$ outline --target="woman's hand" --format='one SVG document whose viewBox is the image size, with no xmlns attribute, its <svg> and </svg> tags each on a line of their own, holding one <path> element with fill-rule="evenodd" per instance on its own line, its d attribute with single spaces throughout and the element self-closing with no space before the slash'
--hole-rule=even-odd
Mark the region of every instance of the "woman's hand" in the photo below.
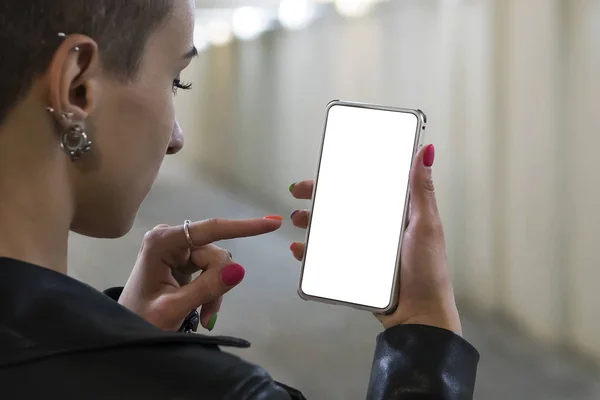
<svg viewBox="0 0 600 400">
<path fill-rule="evenodd" d="M 452 284 L 446 261 L 445 244 L 443 229 L 437 206 L 432 178 L 431 168 L 434 160 L 434 146 L 430 145 L 421 149 L 413 162 L 410 178 L 410 196 L 411 212 L 408 225 L 404 235 L 401 258 L 399 301 L 397 309 L 391 315 L 376 315 L 385 328 L 403 324 L 418 324 L 434 326 L 461 334 L 462 330 L 458 312 L 455 302 Z M 291 186 L 290 191 L 295 198 L 311 200 L 313 189 L 313 181 L 302 181 Z M 295 227 L 306 228 L 309 220 L 309 212 L 305 210 L 297 210 L 290 215 Z M 292 243 L 291 250 L 296 259 L 302 260 L 305 248 L 304 243 Z"/>
<path fill-rule="evenodd" d="M 236 220 L 212 219 L 189 224 L 189 234 L 194 247 L 190 247 L 183 225 L 173 227 L 161 224 L 146 234 L 137 260 L 131 275 L 119 299 L 119 303 L 138 314 L 151 323 L 165 330 L 177 331 L 187 316 L 194 310 L 201 307 L 200 316 L 201 325 L 209 330 L 213 329 L 221 304 L 222 296 L 242 281 L 245 271 L 241 265 L 234 263 L 229 252 L 212 244 L 215 241 L 260 235 L 277 230 L 282 224 L 280 217 L 267 217 L 260 219 Z M 192 281 L 192 274 L 201 271 L 200 275 Z"/>
</svg>

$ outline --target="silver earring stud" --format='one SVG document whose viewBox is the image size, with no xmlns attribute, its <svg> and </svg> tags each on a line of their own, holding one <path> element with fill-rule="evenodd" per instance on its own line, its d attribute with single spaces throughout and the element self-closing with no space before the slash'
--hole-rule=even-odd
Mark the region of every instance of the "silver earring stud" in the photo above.
<svg viewBox="0 0 600 400">
<path fill-rule="evenodd" d="M 58 34 L 58 38 L 59 37 L 62 39 L 66 38 L 68 36 L 63 32 L 59 32 Z M 75 46 L 72 50 L 72 51 L 77 52 L 81 51 L 79 46 Z"/>
<path fill-rule="evenodd" d="M 76 161 L 81 158 L 82 155 L 90 151 L 92 147 L 92 143 L 81 125 L 74 125 L 65 132 L 63 134 L 61 138 L 61 147 L 66 154 L 70 157 L 72 161 Z"/>
<path fill-rule="evenodd" d="M 74 115 L 74 113 L 69 111 L 65 112 L 60 112 L 60 115 L 63 119 L 68 120 L 72 119 Z M 54 114 L 56 111 L 54 108 L 50 107 L 46 107 L 46 111 L 50 113 L 50 114 Z"/>
<path fill-rule="evenodd" d="M 61 115 L 62 118 L 66 120 L 70 120 L 74 115 L 74 113 L 72 112 L 62 112 Z"/>
</svg>

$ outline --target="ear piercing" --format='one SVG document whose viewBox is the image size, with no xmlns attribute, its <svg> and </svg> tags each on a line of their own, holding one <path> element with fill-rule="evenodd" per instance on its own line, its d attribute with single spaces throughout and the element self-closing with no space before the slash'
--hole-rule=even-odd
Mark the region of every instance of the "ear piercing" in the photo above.
<svg viewBox="0 0 600 400">
<path fill-rule="evenodd" d="M 67 35 L 63 32 L 59 32 L 57 36 L 63 39 L 67 37 Z M 80 47 L 79 46 L 75 46 L 72 50 L 75 52 L 79 52 L 80 51 Z"/>
<path fill-rule="evenodd" d="M 62 133 L 60 145 L 64 152 L 74 161 L 78 160 L 82 155 L 88 152 L 92 149 L 92 142 L 84 130 L 83 126 L 79 124 L 71 124 L 71 120 L 74 115 L 73 112 L 68 111 L 59 113 L 60 117 L 71 125 L 68 129 Z M 46 107 L 47 111 L 52 114 L 56 113 L 55 109 L 51 107 Z"/>
<path fill-rule="evenodd" d="M 72 119 L 74 115 L 74 113 L 69 111 L 65 112 L 60 112 L 59 114 L 63 119 L 68 120 Z M 50 107 L 46 107 L 46 109 L 49 113 L 53 114 L 57 111 L 54 108 Z"/>
<path fill-rule="evenodd" d="M 60 145 L 62 150 L 74 161 L 78 160 L 83 154 L 89 152 L 92 148 L 92 143 L 81 124 L 72 123 L 72 118 L 74 117 L 74 113 L 70 111 L 64 111 L 58 112 L 52 107 L 46 107 L 46 111 L 53 115 L 57 115 L 70 126 L 62 133 Z M 61 39 L 65 39 L 67 36 L 64 32 L 60 32 L 56 35 Z M 79 46 L 72 47 L 72 52 L 78 52 L 81 50 Z"/>
<path fill-rule="evenodd" d="M 74 125 L 66 131 L 63 134 L 61 138 L 61 147 L 66 154 L 70 157 L 72 161 L 76 161 L 85 153 L 89 152 L 92 147 L 92 143 L 83 129 L 83 127 L 79 125 Z"/>
</svg>

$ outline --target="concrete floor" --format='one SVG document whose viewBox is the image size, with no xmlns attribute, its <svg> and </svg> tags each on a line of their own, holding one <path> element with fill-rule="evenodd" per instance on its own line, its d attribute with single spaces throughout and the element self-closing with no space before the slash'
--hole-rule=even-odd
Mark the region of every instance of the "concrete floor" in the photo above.
<svg viewBox="0 0 600 400">
<path fill-rule="evenodd" d="M 286 225 L 280 232 L 262 237 L 223 243 L 247 269 L 247 276 L 243 284 L 226 297 L 214 333 L 243 337 L 253 343 L 252 348 L 237 352 L 243 357 L 268 369 L 275 378 L 302 389 L 309 399 L 363 399 L 365 394 L 375 337 L 380 330 L 377 322 L 370 314 L 344 308 L 304 302 L 296 294 L 298 263 L 289 255 L 288 244 L 302 235 Z M 114 241 L 91 240 L 74 235 L 71 242 L 70 265 L 72 275 L 100 289 L 124 283 L 134 263 L 143 234 L 159 223 L 180 224 L 185 219 L 202 219 L 215 216 L 233 218 L 256 217 L 272 214 L 274 210 L 264 209 L 244 197 L 243 192 L 217 184 L 213 180 L 197 175 L 190 166 L 169 161 L 140 213 L 134 230 L 123 239 Z M 476 398 L 486 400 L 574 399 L 585 400 L 600 399 L 600 379 L 594 368 L 569 355 L 564 355 L 540 347 L 489 317 L 476 317 L 463 312 L 464 336 L 477 347 L 481 355 Z"/>
</svg>

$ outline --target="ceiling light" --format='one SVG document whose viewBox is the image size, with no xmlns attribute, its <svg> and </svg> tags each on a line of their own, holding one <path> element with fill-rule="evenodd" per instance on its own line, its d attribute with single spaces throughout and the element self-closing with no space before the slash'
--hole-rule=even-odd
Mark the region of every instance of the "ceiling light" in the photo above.
<svg viewBox="0 0 600 400">
<path fill-rule="evenodd" d="M 301 29 L 309 25 L 315 16 L 315 5 L 309 0 L 282 0 L 279 9 L 279 19 L 281 24 L 286 28 L 292 30 Z"/>
<path fill-rule="evenodd" d="M 219 19 L 215 19 L 210 21 L 206 26 L 206 35 L 207 41 L 211 44 L 215 46 L 224 46 L 230 43 L 233 38 L 232 30 L 229 23 L 224 20 Z"/>
<path fill-rule="evenodd" d="M 345 17 L 354 18 L 361 17 L 367 14 L 371 9 L 374 3 L 374 0 L 335 0 L 335 7 L 339 14 Z"/>
<path fill-rule="evenodd" d="M 239 38 L 243 40 L 251 40 L 256 38 L 268 28 L 270 23 L 269 19 L 262 10 L 252 7 L 244 7 L 237 9 L 233 15 L 232 22 L 233 33 Z"/>
</svg>

